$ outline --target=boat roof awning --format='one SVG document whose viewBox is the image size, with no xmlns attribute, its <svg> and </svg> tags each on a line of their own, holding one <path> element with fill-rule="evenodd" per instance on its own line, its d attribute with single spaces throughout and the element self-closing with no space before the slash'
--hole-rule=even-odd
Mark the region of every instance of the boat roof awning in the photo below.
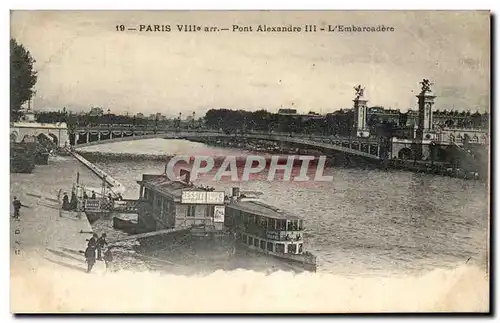
<svg viewBox="0 0 500 323">
<path fill-rule="evenodd" d="M 181 199 L 183 191 L 206 191 L 208 190 L 199 187 L 193 186 L 181 181 L 172 181 L 164 177 L 158 177 L 158 178 L 142 181 L 138 181 L 138 183 L 161 194 L 169 197 L 177 201 Z"/>
</svg>

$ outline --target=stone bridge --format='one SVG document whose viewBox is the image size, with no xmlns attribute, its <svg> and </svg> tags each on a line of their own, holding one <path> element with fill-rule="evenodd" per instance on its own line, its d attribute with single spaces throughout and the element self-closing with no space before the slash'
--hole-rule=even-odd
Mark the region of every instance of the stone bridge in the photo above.
<svg viewBox="0 0 500 323">
<path fill-rule="evenodd" d="M 370 159 L 377 160 L 384 159 L 388 153 L 381 141 L 371 138 L 344 137 L 322 136 L 282 133 L 256 132 L 250 131 L 242 133 L 230 133 L 212 130 L 161 129 L 141 129 L 125 127 L 121 128 L 113 127 L 107 128 L 98 127 L 94 128 L 80 128 L 75 130 L 70 136 L 70 141 L 74 148 L 79 148 L 108 143 L 126 141 L 158 138 L 169 139 L 190 139 L 205 138 L 209 137 L 214 138 L 244 138 L 265 140 L 302 145 L 319 148 L 337 151 Z"/>
<path fill-rule="evenodd" d="M 15 122 L 10 124 L 10 141 L 18 143 L 21 142 L 26 142 L 36 140 L 47 139 L 57 146 L 62 147 L 69 144 L 69 135 L 66 123 L 49 124 L 34 122 Z"/>
</svg>

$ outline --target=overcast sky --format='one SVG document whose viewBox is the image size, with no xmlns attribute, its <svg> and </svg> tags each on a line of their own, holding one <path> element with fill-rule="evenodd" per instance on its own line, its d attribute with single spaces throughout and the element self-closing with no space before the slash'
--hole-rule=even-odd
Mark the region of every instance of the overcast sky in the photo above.
<svg viewBox="0 0 500 323">
<path fill-rule="evenodd" d="M 292 107 L 302 112 L 314 111 L 324 113 L 351 107 L 354 94 L 353 86 L 361 84 L 366 87 L 365 94 L 370 106 L 380 105 L 405 111 L 415 106 L 421 78 L 428 78 L 435 83 L 433 90 L 437 96 L 435 109 L 480 110 L 489 111 L 490 29 L 489 12 L 305 12 L 295 11 L 273 12 L 192 12 L 132 11 L 128 12 L 86 11 L 16 11 L 11 14 L 11 35 L 28 48 L 37 62 L 35 68 L 39 71 L 35 108 L 41 110 L 56 110 L 64 108 L 75 111 L 87 110 L 93 105 L 119 113 L 161 113 L 171 115 L 196 113 L 201 115 L 211 108 L 221 108 L 276 111 L 281 107 Z M 271 26 L 316 24 L 318 29 L 323 26 L 340 24 L 361 26 L 381 24 L 394 27 L 394 32 L 378 33 L 267 33 L 249 32 L 183 33 L 176 30 L 176 24 L 193 24 L 231 29 L 233 24 L 244 26 L 263 24 Z M 135 27 L 141 24 L 156 24 L 171 25 L 172 32 L 115 31 L 118 24 Z"/>
</svg>

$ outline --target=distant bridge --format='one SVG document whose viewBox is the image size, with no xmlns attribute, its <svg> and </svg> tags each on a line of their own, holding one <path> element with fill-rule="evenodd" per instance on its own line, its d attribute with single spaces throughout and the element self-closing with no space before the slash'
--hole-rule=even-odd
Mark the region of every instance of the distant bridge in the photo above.
<svg viewBox="0 0 500 323">
<path fill-rule="evenodd" d="M 282 133 L 258 132 L 230 133 L 212 130 L 190 130 L 168 129 L 156 129 L 152 130 L 146 129 L 125 127 L 120 129 L 116 127 L 110 128 L 81 128 L 74 131 L 73 148 L 80 148 L 107 143 L 158 138 L 169 139 L 190 139 L 205 138 L 209 137 L 214 138 L 244 138 L 266 140 L 287 143 L 306 145 L 311 147 L 328 149 L 375 160 L 383 159 L 384 150 L 380 141 L 376 139 L 351 137 L 315 136 L 309 135 Z"/>
</svg>

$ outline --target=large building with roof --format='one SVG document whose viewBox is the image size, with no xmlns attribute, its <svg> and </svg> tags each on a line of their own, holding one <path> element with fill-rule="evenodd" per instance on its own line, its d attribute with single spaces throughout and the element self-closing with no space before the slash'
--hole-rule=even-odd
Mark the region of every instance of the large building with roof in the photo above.
<svg viewBox="0 0 500 323">
<path fill-rule="evenodd" d="M 189 180 L 185 181 L 171 181 L 166 174 L 158 175 L 152 175 L 144 174 L 142 180 L 137 182 L 140 186 L 140 194 L 139 198 L 145 203 L 139 215 L 138 222 L 143 226 L 151 230 L 157 230 L 182 227 L 200 226 L 203 232 L 215 232 L 223 229 L 224 216 L 225 210 L 224 203 L 225 193 L 206 187 L 199 187 L 188 184 Z"/>
</svg>

